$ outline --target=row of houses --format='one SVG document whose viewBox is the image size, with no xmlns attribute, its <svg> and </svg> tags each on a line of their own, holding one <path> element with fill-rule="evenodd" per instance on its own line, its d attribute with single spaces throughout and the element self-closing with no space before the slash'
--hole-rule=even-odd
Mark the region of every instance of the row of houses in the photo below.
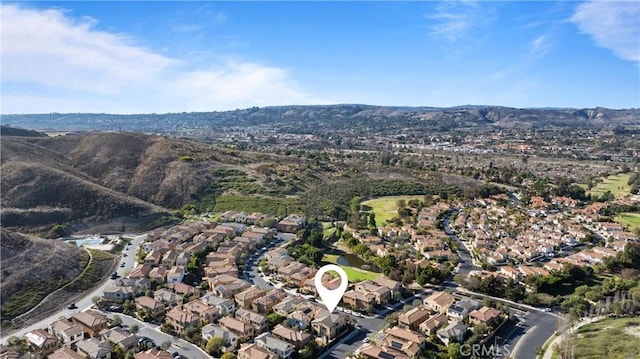
<svg viewBox="0 0 640 359">
<path fill-rule="evenodd" d="M 422 304 L 403 313 L 398 318 L 397 325 L 380 333 L 369 343 L 365 344 L 359 348 L 358 353 L 364 357 L 374 359 L 402 358 L 406 359 L 420 357 L 420 353 L 426 346 L 429 337 L 435 336 L 446 345 L 452 342 L 459 342 L 463 341 L 472 327 L 476 325 L 485 325 L 489 328 L 494 328 L 503 321 L 504 315 L 497 309 L 481 305 L 478 301 L 469 298 L 457 300 L 451 294 L 444 292 L 435 292 L 424 300 Z"/>
<path fill-rule="evenodd" d="M 117 327 L 109 328 L 109 321 L 106 316 L 96 310 L 87 310 L 82 312 L 77 312 L 66 318 L 61 318 L 49 324 L 46 329 L 39 329 L 28 332 L 24 337 L 29 347 L 30 358 L 69 359 L 108 359 L 112 357 L 114 348 L 118 348 L 124 353 L 134 351 L 134 359 L 168 359 L 173 357 L 168 351 L 152 349 L 148 350 L 141 344 L 137 335 Z M 20 358 L 20 354 L 3 345 L 1 358 Z"/>
</svg>

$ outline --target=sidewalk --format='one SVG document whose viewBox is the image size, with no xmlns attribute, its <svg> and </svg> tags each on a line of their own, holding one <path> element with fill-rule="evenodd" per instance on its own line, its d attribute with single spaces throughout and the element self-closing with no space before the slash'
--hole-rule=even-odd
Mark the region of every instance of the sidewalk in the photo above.
<svg viewBox="0 0 640 359">
<path fill-rule="evenodd" d="M 551 359 L 553 354 L 553 350 L 554 346 L 558 345 L 559 346 L 561 342 L 565 337 L 564 335 L 558 335 L 548 346 L 544 354 L 543 359 Z M 592 323 L 597 321 L 602 320 L 607 318 L 607 316 L 599 316 L 589 319 L 585 320 L 581 320 L 570 328 L 568 335 L 574 334 L 575 330 L 584 325 Z"/>
</svg>

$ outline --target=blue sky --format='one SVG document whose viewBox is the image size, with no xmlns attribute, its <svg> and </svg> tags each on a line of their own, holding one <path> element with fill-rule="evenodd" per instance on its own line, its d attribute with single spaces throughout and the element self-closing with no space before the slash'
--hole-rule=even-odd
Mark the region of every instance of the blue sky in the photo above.
<svg viewBox="0 0 640 359">
<path fill-rule="evenodd" d="M 150 2 L 4 2 L 0 5 L 2 34 L 1 113 L 86 112 L 135 113 L 227 110 L 255 106 L 350 103 L 408 106 L 502 105 L 516 107 L 640 107 L 640 1 L 611 2 L 601 1 L 507 1 L 315 2 Z"/>
</svg>

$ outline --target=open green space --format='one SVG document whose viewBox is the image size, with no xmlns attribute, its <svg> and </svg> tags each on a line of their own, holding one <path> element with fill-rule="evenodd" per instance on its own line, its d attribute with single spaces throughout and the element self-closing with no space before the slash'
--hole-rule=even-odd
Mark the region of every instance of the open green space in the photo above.
<svg viewBox="0 0 640 359">
<path fill-rule="evenodd" d="M 374 279 L 382 274 L 364 270 L 357 268 L 347 266 L 339 265 L 340 267 L 344 269 L 347 275 L 350 282 L 359 282 Z M 337 260 L 341 256 L 337 254 L 324 254 L 322 261 L 326 264 L 337 264 Z"/>
<path fill-rule="evenodd" d="M 610 176 L 604 179 L 603 182 L 597 184 L 590 192 L 591 195 L 601 196 L 607 191 L 609 191 L 617 198 L 628 196 L 630 193 L 631 186 L 627 183 L 631 175 L 628 173 L 626 174 L 621 174 Z"/>
<path fill-rule="evenodd" d="M 415 195 L 411 196 L 388 196 L 376 198 L 364 201 L 360 204 L 370 208 L 369 213 L 371 210 L 375 214 L 376 224 L 378 226 L 384 226 L 387 220 L 397 216 L 397 201 L 402 199 L 407 202 L 412 199 L 422 200 L 425 197 L 421 195 Z"/>
<path fill-rule="evenodd" d="M 620 318 L 616 319 L 607 319 L 594 323 L 585 325 L 577 329 L 574 340 L 574 348 L 575 358 L 608 358 L 612 359 L 619 358 L 636 358 L 640 357 L 640 318 Z"/>
<path fill-rule="evenodd" d="M 216 198 L 214 212 L 224 212 L 229 210 L 242 211 L 251 213 L 256 212 L 281 216 L 292 213 L 301 212 L 301 209 L 295 199 L 262 197 L 256 196 L 228 195 L 221 195 Z"/>
<path fill-rule="evenodd" d="M 631 231 L 635 231 L 635 230 L 640 228 L 640 213 L 622 213 L 616 217 L 616 221 Z"/>
</svg>

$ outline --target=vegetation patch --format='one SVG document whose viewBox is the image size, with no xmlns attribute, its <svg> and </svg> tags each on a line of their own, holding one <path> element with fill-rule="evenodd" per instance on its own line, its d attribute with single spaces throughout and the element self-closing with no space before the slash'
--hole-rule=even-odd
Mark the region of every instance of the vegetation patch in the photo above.
<svg viewBox="0 0 640 359">
<path fill-rule="evenodd" d="M 338 264 L 337 261 L 340 255 L 336 254 L 324 254 L 322 261 L 326 264 L 337 264 L 343 269 L 344 269 L 350 282 L 359 282 L 367 280 L 371 280 L 381 275 L 381 273 L 377 273 Z"/>
<path fill-rule="evenodd" d="M 594 323 L 585 325 L 579 328 L 573 343 L 575 358 L 634 358 L 640 356 L 640 340 L 628 332 L 627 328 L 632 328 L 640 325 L 640 318 L 623 318 L 619 319 L 607 319 Z"/>
<path fill-rule="evenodd" d="M 102 280 L 110 271 L 113 266 L 113 264 L 115 257 L 113 254 L 99 250 L 87 249 L 91 254 L 91 260 L 79 277 L 78 277 L 67 285 L 65 289 L 71 291 L 81 292 L 91 288 L 98 282 Z"/>
<path fill-rule="evenodd" d="M 222 212 L 230 210 L 250 212 L 259 212 L 267 214 L 273 214 L 279 216 L 283 216 L 288 213 L 293 213 L 300 212 L 301 209 L 295 199 L 280 199 L 264 197 L 226 195 L 222 195 L 217 198 L 214 210 L 216 212 Z"/>
<path fill-rule="evenodd" d="M 413 199 L 422 200 L 425 196 L 384 196 L 386 197 L 381 197 L 364 201 L 361 204 L 366 207 L 368 212 L 374 212 L 377 227 L 384 226 L 388 220 L 398 215 L 397 208 L 397 202 L 402 199 L 406 202 Z"/>
<path fill-rule="evenodd" d="M 608 191 L 615 197 L 619 198 L 627 196 L 630 194 L 631 186 L 628 182 L 632 174 L 627 173 L 623 174 L 613 175 L 606 178 L 601 182 L 600 182 L 590 191 L 590 195 L 600 197 Z"/>
<path fill-rule="evenodd" d="M 625 227 L 632 231 L 640 230 L 640 213 L 621 213 L 620 215 L 616 217 L 616 221 L 623 225 Z"/>
</svg>

